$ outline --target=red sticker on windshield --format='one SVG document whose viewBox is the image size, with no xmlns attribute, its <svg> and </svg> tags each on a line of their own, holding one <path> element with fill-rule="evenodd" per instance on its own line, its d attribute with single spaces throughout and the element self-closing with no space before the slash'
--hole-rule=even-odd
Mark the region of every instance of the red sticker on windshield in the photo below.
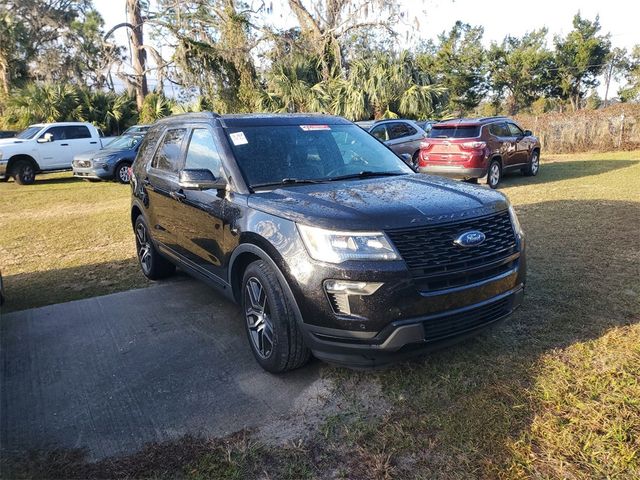
<svg viewBox="0 0 640 480">
<path fill-rule="evenodd" d="M 312 131 L 327 130 L 331 130 L 331 128 L 327 125 L 300 125 L 300 128 L 305 131 Z"/>
</svg>

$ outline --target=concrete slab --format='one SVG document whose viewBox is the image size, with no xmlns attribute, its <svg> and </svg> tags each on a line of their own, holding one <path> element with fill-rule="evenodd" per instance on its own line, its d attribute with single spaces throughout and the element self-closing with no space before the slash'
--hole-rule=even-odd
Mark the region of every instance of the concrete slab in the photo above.
<svg viewBox="0 0 640 480">
<path fill-rule="evenodd" d="M 170 440 L 186 434 L 221 436 L 246 427 L 258 427 L 286 414 L 308 395 L 318 377 L 318 364 L 280 376 L 265 373 L 254 361 L 244 332 L 239 309 L 207 286 L 189 279 L 153 287 L 2 315 L 0 328 L 2 359 L 0 430 L 0 448 L 6 452 L 20 452 L 32 449 L 87 448 L 92 459 L 136 451 L 147 442 Z"/>
</svg>

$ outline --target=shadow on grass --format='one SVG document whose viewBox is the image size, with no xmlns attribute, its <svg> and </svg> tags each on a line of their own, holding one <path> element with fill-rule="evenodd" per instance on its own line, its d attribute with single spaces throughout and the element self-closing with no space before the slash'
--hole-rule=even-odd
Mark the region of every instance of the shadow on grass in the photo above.
<svg viewBox="0 0 640 480">
<path fill-rule="evenodd" d="M 578 160 L 566 161 L 561 161 L 542 162 L 539 173 L 536 177 L 529 177 L 522 175 L 519 171 L 507 172 L 501 182 L 501 186 L 507 187 L 509 186 L 539 184 L 585 177 L 597 175 L 637 165 L 640 161 L 634 160 L 590 160 L 580 161 Z"/>
<path fill-rule="evenodd" d="M 5 291 L 5 303 L 2 307 L 2 312 L 5 313 L 101 295 L 147 286 L 150 282 L 144 277 L 135 258 L 123 260 L 54 270 L 32 272 L 3 276 Z"/>
<path fill-rule="evenodd" d="M 556 201 L 525 205 L 518 210 L 526 234 L 528 266 L 528 280 L 524 305 L 507 321 L 460 345 L 378 372 L 356 372 L 330 367 L 326 374 L 338 381 L 337 397 L 349 394 L 340 390 L 341 379 L 356 380 L 366 385 L 379 380 L 392 407 L 381 418 L 355 423 L 344 419 L 334 427 L 332 434 L 309 440 L 297 451 L 316 477 L 340 468 L 350 478 L 367 478 L 366 473 L 380 468 L 380 459 L 386 459 L 398 478 L 413 477 L 418 473 L 434 478 L 496 478 L 513 465 L 513 446 L 529 429 L 536 412 L 529 395 L 539 373 L 538 365 L 544 355 L 577 343 L 599 338 L 610 329 L 640 321 L 637 280 L 640 239 L 638 235 L 638 203 L 623 201 Z M 106 472 L 113 477 L 135 477 L 147 463 L 137 455 L 110 459 L 96 465 L 87 463 L 83 456 L 70 451 L 71 462 L 62 454 L 35 454 L 22 460 L 19 468 L 33 478 L 44 476 L 49 478 L 100 477 Z M 182 440 L 161 445 L 151 445 L 144 450 L 146 457 L 162 453 L 163 471 L 152 470 L 154 476 L 169 478 L 184 475 L 186 465 L 217 465 L 239 453 L 233 447 L 224 454 L 214 446 L 183 453 L 192 440 L 188 435 Z M 271 476 L 270 462 L 294 457 L 292 452 L 274 449 L 260 458 L 263 475 Z M 291 425 L 304 420 L 292 418 Z M 585 466 L 586 476 L 594 473 Z"/>
</svg>

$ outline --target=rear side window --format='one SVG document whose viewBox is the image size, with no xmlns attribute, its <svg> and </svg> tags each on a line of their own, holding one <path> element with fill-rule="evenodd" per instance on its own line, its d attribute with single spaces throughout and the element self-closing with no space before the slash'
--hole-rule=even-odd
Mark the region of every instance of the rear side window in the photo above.
<svg viewBox="0 0 640 480">
<path fill-rule="evenodd" d="M 473 138 L 479 136 L 479 126 L 438 126 L 434 125 L 429 133 L 429 137 L 434 138 Z"/>
<path fill-rule="evenodd" d="M 403 122 L 395 122 L 388 125 L 389 139 L 391 140 L 395 139 L 409 136 L 417 134 L 417 130 L 408 124 Z"/>
<path fill-rule="evenodd" d="M 506 137 L 511 136 L 511 135 L 505 123 L 495 123 L 490 125 L 489 126 L 489 131 L 493 136 L 502 137 Z"/>
<path fill-rule="evenodd" d="M 155 129 L 149 132 L 145 137 L 141 144 L 136 157 L 136 161 L 139 161 L 145 163 L 148 161 L 149 157 L 153 152 L 157 143 L 159 136 L 160 130 Z"/>
<path fill-rule="evenodd" d="M 162 143 L 155 156 L 152 162 L 152 167 L 156 169 L 172 173 L 177 173 L 179 169 L 180 156 L 181 154 L 183 141 L 186 135 L 186 128 L 168 130 L 163 139 Z"/>
<path fill-rule="evenodd" d="M 209 130 L 205 128 L 195 128 L 192 133 L 187 152 L 184 169 L 209 169 L 217 178 L 221 170 L 221 163 L 220 156 L 217 149 L 214 138 Z"/>
<path fill-rule="evenodd" d="M 64 127 L 66 139 L 78 139 L 91 138 L 91 134 L 88 128 L 85 126 L 79 125 L 81 126 L 70 126 Z"/>
</svg>

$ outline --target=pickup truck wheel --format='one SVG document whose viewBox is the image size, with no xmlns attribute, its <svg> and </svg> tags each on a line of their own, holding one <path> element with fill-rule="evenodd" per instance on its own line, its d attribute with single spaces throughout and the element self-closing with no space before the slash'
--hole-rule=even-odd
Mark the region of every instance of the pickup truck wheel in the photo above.
<svg viewBox="0 0 640 480">
<path fill-rule="evenodd" d="M 539 171 L 539 152 L 533 151 L 528 166 L 523 169 L 526 176 L 536 176 Z"/>
<path fill-rule="evenodd" d="M 175 272 L 175 265 L 158 253 L 149 235 L 148 228 L 141 215 L 136 218 L 134 230 L 135 230 L 137 257 L 141 268 L 144 275 L 151 280 L 157 280 L 165 278 L 171 275 Z"/>
<path fill-rule="evenodd" d="M 487 183 L 491 189 L 496 189 L 501 179 L 502 173 L 502 169 L 499 160 L 492 160 L 489 165 L 487 176 Z"/>
<path fill-rule="evenodd" d="M 274 373 L 279 373 L 302 367 L 310 357 L 310 350 L 306 347 L 296 320 L 293 307 L 290 300 L 285 293 L 274 271 L 263 261 L 259 260 L 250 264 L 245 271 L 242 283 L 242 307 L 245 318 L 245 325 L 249 342 L 254 356 L 264 370 Z"/>
<path fill-rule="evenodd" d="M 29 185 L 34 183 L 35 179 L 35 169 L 32 163 L 26 160 L 18 160 L 12 167 L 12 175 L 16 183 L 20 185 Z"/>
<path fill-rule="evenodd" d="M 117 181 L 123 184 L 128 184 L 130 180 L 129 169 L 130 165 L 128 162 L 124 162 L 116 166 L 115 177 Z"/>
</svg>

